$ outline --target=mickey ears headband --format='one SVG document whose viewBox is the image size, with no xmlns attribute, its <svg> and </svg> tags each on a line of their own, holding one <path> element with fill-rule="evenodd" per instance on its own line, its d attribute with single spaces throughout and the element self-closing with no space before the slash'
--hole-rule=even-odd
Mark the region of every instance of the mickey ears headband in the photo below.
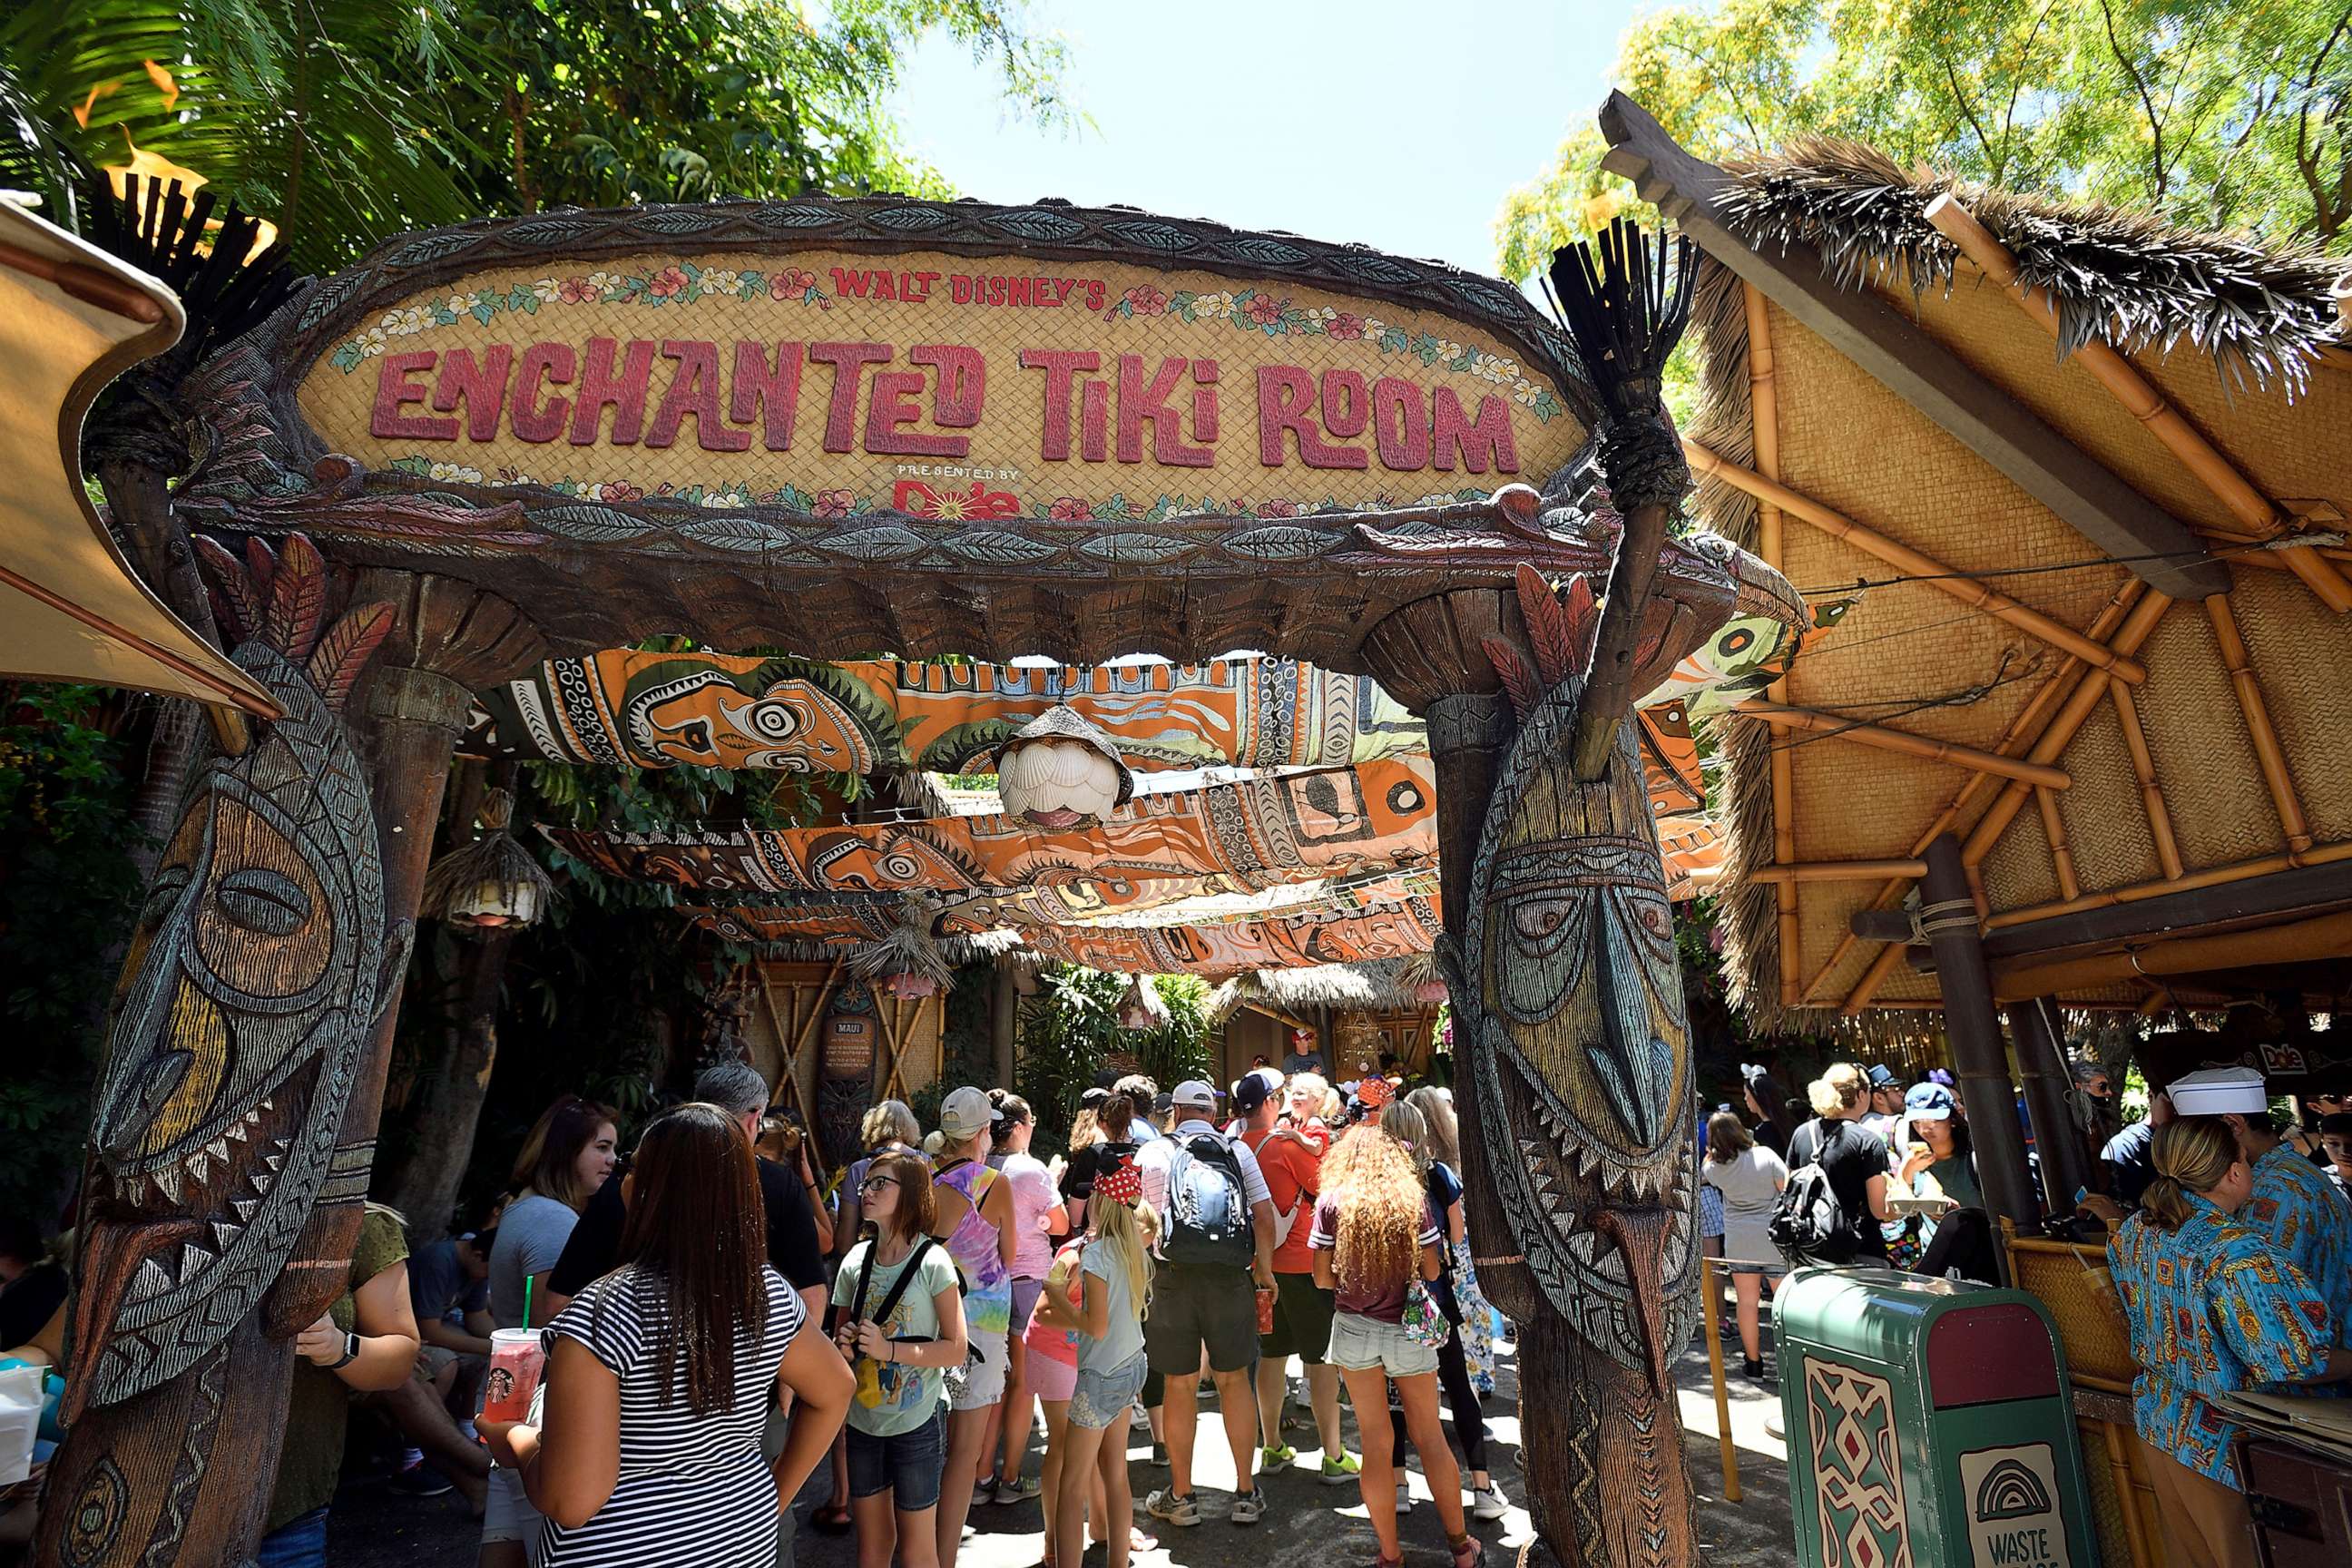
<svg viewBox="0 0 2352 1568">
<path fill-rule="evenodd" d="M 1097 1177 L 1093 1186 L 1093 1193 L 1131 1208 L 1139 1201 L 1141 1194 L 1139 1173 L 1131 1157 L 1122 1157 L 1118 1165 L 1109 1172 Z"/>
</svg>

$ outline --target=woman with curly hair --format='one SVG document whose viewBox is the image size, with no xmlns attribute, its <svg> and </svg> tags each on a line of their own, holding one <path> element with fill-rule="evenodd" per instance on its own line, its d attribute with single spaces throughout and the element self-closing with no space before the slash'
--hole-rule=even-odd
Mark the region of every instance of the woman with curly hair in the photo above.
<svg viewBox="0 0 2352 1568">
<path fill-rule="evenodd" d="M 1468 1531 L 1462 1498 L 1461 1477 L 1439 1421 L 1438 1352 L 1405 1328 L 1408 1302 L 1442 1275 L 1442 1234 L 1410 1149 L 1375 1126 L 1358 1126 L 1338 1141 L 1325 1159 L 1310 1237 L 1317 1283 L 1336 1292 L 1328 1361 L 1339 1367 L 1358 1412 L 1377 1412 L 1386 1402 L 1386 1380 L 1394 1380 L 1413 1447 L 1419 1453 L 1451 1551 L 1453 1568 L 1476 1568 L 1484 1548 Z M 1381 1546 L 1374 1568 L 1397 1568 L 1402 1562 L 1395 1495 L 1397 1471 L 1393 1438 L 1387 1425 L 1374 1418 L 1359 1422 L 1362 1447 L 1360 1490 Z"/>
</svg>

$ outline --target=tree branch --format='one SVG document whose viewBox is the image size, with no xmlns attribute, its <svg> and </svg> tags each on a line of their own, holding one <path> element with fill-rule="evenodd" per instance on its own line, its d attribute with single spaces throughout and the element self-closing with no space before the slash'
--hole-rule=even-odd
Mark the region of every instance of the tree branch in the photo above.
<svg viewBox="0 0 2352 1568">
<path fill-rule="evenodd" d="M 2149 91 L 2139 72 L 2124 49 L 2117 36 L 2110 0 L 2099 0 L 2111 52 L 2133 85 L 2143 105 L 2152 134 L 2151 158 L 2155 186 L 2152 195 L 2160 200 L 2167 191 L 2168 180 L 2163 148 L 2163 120 L 2157 110 Z"/>
</svg>

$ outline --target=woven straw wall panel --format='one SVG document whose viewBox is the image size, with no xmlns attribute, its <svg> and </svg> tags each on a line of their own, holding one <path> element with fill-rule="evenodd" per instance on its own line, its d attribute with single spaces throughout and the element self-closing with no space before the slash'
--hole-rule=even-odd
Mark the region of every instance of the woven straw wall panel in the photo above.
<svg viewBox="0 0 2352 1568">
<path fill-rule="evenodd" d="M 2002 833 L 1981 864 L 1981 876 L 1990 908 L 2000 910 L 2054 901 L 2061 894 L 2053 857 L 2038 808 L 2030 801 Z M 1992 799 L 1992 791 L 1984 791 L 1984 799 Z"/>
<path fill-rule="evenodd" d="M 891 505 L 924 515 L 1041 515 L 1058 500 L 1099 504 L 1118 493 L 1140 511 L 1168 494 L 1190 510 L 1280 503 L 1368 507 L 1495 487 L 1514 478 L 1539 485 L 1574 453 L 1585 434 L 1550 384 L 1495 339 L 1444 316 L 1315 289 L 1107 263 L 1037 263 L 914 252 L 886 259 L 884 278 L 933 277 L 926 299 L 874 299 L 875 257 L 810 251 L 628 256 L 593 269 L 553 262 L 487 271 L 405 301 L 329 352 L 300 384 L 300 407 L 330 447 L 378 468 L 402 461 L 464 469 L 444 477 L 585 487 L 613 482 L 767 499 L 786 488 L 845 509 Z M 770 451 L 750 420 L 751 450 L 705 450 L 692 417 L 667 447 L 616 444 L 611 410 L 594 443 L 524 442 L 504 416 L 484 440 L 378 437 L 371 422 L 390 356 L 439 350 L 444 360 L 415 383 L 435 388 L 450 352 L 551 342 L 580 356 L 583 379 L 592 336 L 621 343 L 647 342 L 653 359 L 644 417 L 650 427 L 682 363 L 657 351 L 666 340 L 716 344 L 719 409 L 730 413 L 738 342 L 783 345 L 802 367 L 789 451 Z M 1517 472 L 1439 470 L 1424 439 L 1423 467 L 1393 472 L 1372 456 L 1363 468 L 1307 467 L 1291 436 L 1281 468 L 1260 463 L 1258 368 L 1271 364 L 1410 383 L 1423 427 L 1441 388 L 1474 419 L 1491 396 L 1507 412 L 1517 458 Z M 1140 355 L 1147 382 L 1170 360 L 1193 362 L 1163 394 L 1183 442 L 1211 449 L 1207 466 L 1161 465 L 1147 422 L 1139 460 L 1117 461 L 1119 354 Z M 907 436 L 970 440 L 963 457 L 869 452 L 877 374 L 912 370 L 923 378 L 906 393 Z M 824 450 L 836 366 L 809 359 L 802 345 L 823 342 L 887 345 L 893 357 L 865 371 L 845 452 Z M 1047 372 L 1021 366 L 1026 350 L 1094 351 L 1101 363 L 1071 394 L 1066 461 L 1042 457 Z M 977 420 L 938 422 L 939 371 L 911 364 L 917 344 L 960 345 L 985 356 Z M 1042 278 L 1058 303 L 1046 307 L 952 298 L 955 279 Z M 1086 381 L 1108 385 L 1106 459 L 1086 459 Z M 899 489 L 910 480 L 951 500 L 948 514 Z M 1213 436 L 1195 419 L 1196 397 L 1213 393 L 1218 405 Z M 1317 419 L 1318 431 L 1379 410 L 1345 408 Z M 1359 422 L 1344 444 L 1372 451 L 1372 435 Z M 578 383 L 545 386 L 540 397 L 577 395 Z M 412 419 L 436 411 L 418 402 L 404 410 Z M 867 279 L 855 298 L 843 278 Z"/>
<path fill-rule="evenodd" d="M 1969 263 L 1959 262 L 1951 294 L 1930 293 L 1921 298 L 1915 314 L 1930 335 L 2149 498 L 2186 522 L 2229 526 L 2228 511 L 2077 362 L 2058 362 L 2054 340 Z M 2182 348 L 2174 360 L 2193 363 L 2210 378 L 2213 374 L 2210 361 L 2192 347 Z M 1911 294 L 1900 289 L 1887 297 L 1911 311 Z M 2077 536 L 2078 553 L 2098 552 Z"/>
<path fill-rule="evenodd" d="M 2140 695 L 2139 709 L 2159 782 L 2167 800 L 2184 864 L 2192 870 L 2278 853 L 2284 847 L 2279 822 L 2264 785 L 2231 681 L 2221 663 L 2212 631 L 2200 605 L 2182 603 L 2168 610 L 2140 653 L 2150 675 Z"/>
<path fill-rule="evenodd" d="M 2333 615 L 2294 580 L 2282 574 L 2244 574 L 2230 597 L 2312 831 L 2319 844 L 2352 841 L 2352 621 Z"/>
<path fill-rule="evenodd" d="M 2063 761 L 2074 783 L 2056 796 L 2081 885 L 2084 889 L 2102 889 L 2154 880 L 2162 875 L 2153 837 L 2118 714 L 2110 701 L 2101 702 L 2068 746 Z M 2038 810 L 2030 808 L 2019 817 L 2037 841 L 2044 838 Z M 1999 907 L 2015 907 L 2004 899 Z"/>
</svg>

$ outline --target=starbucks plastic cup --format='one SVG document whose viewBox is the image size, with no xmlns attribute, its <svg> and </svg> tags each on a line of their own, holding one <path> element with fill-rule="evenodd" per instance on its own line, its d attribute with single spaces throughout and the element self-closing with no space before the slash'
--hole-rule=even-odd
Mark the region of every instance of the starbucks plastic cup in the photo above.
<svg viewBox="0 0 2352 1568">
<path fill-rule="evenodd" d="M 499 1329 L 493 1332 L 489 1367 L 486 1377 L 483 1417 L 497 1422 L 516 1422 L 527 1419 L 532 1398 L 540 1384 L 545 1359 L 541 1330 L 532 1329 Z"/>
</svg>

